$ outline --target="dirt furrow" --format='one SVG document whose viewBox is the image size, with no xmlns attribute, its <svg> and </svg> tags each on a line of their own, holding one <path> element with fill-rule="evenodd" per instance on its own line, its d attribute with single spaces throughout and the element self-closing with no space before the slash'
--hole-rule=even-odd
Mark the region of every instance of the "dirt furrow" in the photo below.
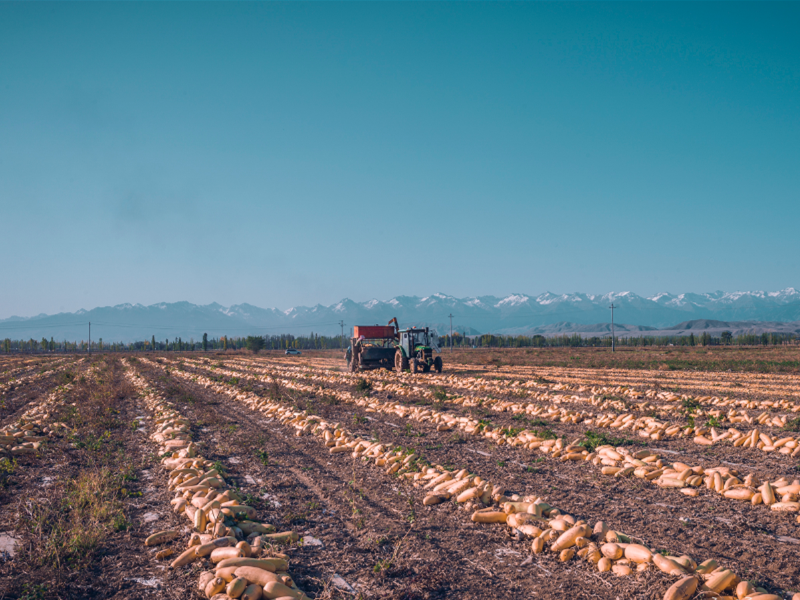
<svg viewBox="0 0 800 600">
<path fill-rule="evenodd" d="M 487 585 L 491 585 L 493 597 L 513 597 L 522 592 L 536 593 L 536 597 L 553 598 L 586 589 L 587 597 L 606 597 L 608 585 L 631 598 L 655 597 L 637 581 L 609 579 L 607 574 L 596 574 L 583 565 L 565 566 L 548 556 L 538 558 L 534 564 L 521 565 L 528 553 L 529 543 L 506 540 L 501 530 L 473 524 L 463 512 L 454 506 L 421 507 L 422 492 L 413 488 L 406 490 L 389 478 L 352 459 L 342 460 L 341 455 L 333 457 L 315 441 L 307 437 L 293 438 L 279 424 L 273 428 L 255 412 L 223 396 L 217 401 L 225 406 L 225 414 L 235 414 L 237 423 L 242 419 L 254 421 L 258 428 L 265 428 L 280 436 L 280 445 L 300 462 L 292 464 L 330 494 L 324 499 L 334 504 L 336 512 L 346 514 L 360 541 L 359 547 L 369 549 L 371 557 L 364 566 L 356 569 L 351 576 L 363 586 L 373 577 L 383 580 L 400 580 L 387 590 L 378 589 L 377 594 L 393 594 L 397 597 L 485 597 Z M 370 545 L 388 536 L 402 542 L 400 554 L 392 560 L 394 541 L 386 552 L 375 554 Z M 542 568 L 558 571 L 565 586 L 559 594 L 553 594 L 550 584 L 540 578 Z M 209 393 L 204 387 L 183 381 L 193 397 Z M 434 589 L 423 589 L 426 581 Z"/>
<path fill-rule="evenodd" d="M 699 540 L 689 541 L 691 547 L 693 551 L 700 552 L 709 548 L 715 548 L 720 545 L 714 538 L 721 538 L 730 539 L 727 535 L 736 535 L 733 531 L 720 532 L 722 535 L 713 536 L 714 523 L 709 527 L 699 527 L 693 523 L 691 531 L 699 531 Z M 617 514 L 642 516 L 646 516 L 647 507 L 654 504 L 658 505 L 659 498 L 651 496 L 654 490 L 644 490 L 644 492 L 631 500 L 634 501 L 633 506 L 623 506 L 621 511 L 617 510 Z M 599 505 L 595 503 L 595 507 L 600 506 L 611 509 L 620 503 L 620 497 L 625 498 L 629 495 L 629 490 L 622 489 L 618 496 L 611 497 L 608 504 Z M 636 533 L 645 539 L 648 539 L 648 531 L 651 531 L 651 522 L 645 518 L 642 533 Z M 666 531 L 659 542 L 667 542 L 664 547 L 669 547 L 669 541 L 673 539 L 675 533 L 671 531 Z M 766 545 L 775 542 L 775 538 L 767 538 L 760 540 L 754 540 L 755 545 L 763 547 Z M 731 552 L 725 554 L 724 559 L 735 561 L 735 544 L 729 544 L 731 546 Z M 603 490 L 598 489 L 598 495 L 608 493 Z M 578 494 L 576 500 L 580 500 L 583 494 Z M 748 568 L 748 565 L 742 565 L 743 570 Z M 752 570 L 747 573 L 753 575 Z M 763 576 L 763 572 L 757 575 Z M 677 508 L 679 507 L 668 507 L 666 508 Z M 487 465 L 484 462 L 484 469 Z M 796 573 L 791 576 L 796 577 Z M 624 522 L 627 524 L 627 518 Z M 588 514 L 592 514 L 591 510 Z M 752 541 L 748 538 L 748 542 Z M 726 519 L 722 517 L 723 521 Z"/>
<path fill-rule="evenodd" d="M 760 479 L 768 479 L 773 481 L 786 476 L 786 467 L 776 460 L 774 455 L 767 454 L 749 449 L 741 449 L 732 457 L 718 446 L 698 446 L 688 440 L 680 438 L 668 438 L 658 442 L 649 441 L 649 447 L 657 443 L 669 461 L 692 457 L 696 460 L 690 464 L 699 464 L 705 468 L 718 467 L 721 459 L 725 465 L 757 474 Z M 506 412 L 492 412 L 482 406 L 472 407 L 442 403 L 436 405 L 435 410 L 445 411 L 449 414 L 466 414 L 496 428 L 505 428 L 519 430 L 526 428 L 546 427 L 545 431 L 550 437 L 564 436 L 570 439 L 582 439 L 587 432 L 586 426 L 549 422 L 528 418 L 526 414 L 513 415 Z M 638 448 L 645 447 L 645 441 L 635 436 L 625 437 L 624 431 L 621 438 L 609 438 L 612 445 L 632 445 Z M 427 406 L 431 405 L 429 397 L 419 397 L 415 404 Z M 391 401 L 391 394 L 370 391 L 370 395 L 379 399 L 384 396 Z M 409 405 L 414 398 L 413 394 L 402 398 L 404 404 Z M 531 450 L 528 460 L 534 460 L 542 454 Z M 260 381 L 250 379 L 251 373 L 243 373 L 242 381 Z M 283 379 L 278 379 L 286 386 L 292 387 L 293 383 Z M 773 515 L 786 521 L 786 513 Z M 745 462 L 731 463 L 727 458 Z M 790 474 L 787 480 L 792 481 L 794 475 Z M 206 375 L 213 374 L 200 368 Z M 456 435 L 464 435 L 456 430 Z M 714 460 L 715 456 L 719 456 L 720 460 Z M 330 392 L 322 391 L 323 395 Z M 348 386 L 350 392 L 354 389 Z"/>
<path fill-rule="evenodd" d="M 52 370 L 21 378 L 15 378 L 0 387 L 0 425 L 4 425 L 15 420 L 30 402 L 46 394 L 53 388 L 59 385 L 64 385 L 72 382 L 79 371 L 85 368 L 86 363 L 81 360 L 73 362 L 67 362 L 54 366 Z"/>
<path fill-rule="evenodd" d="M 151 459 L 131 425 L 136 411 L 117 361 L 97 362 L 83 379 L 77 379 L 63 406 L 57 409 L 53 417 L 69 425 L 69 435 L 49 441 L 37 458 L 31 455 L 19 459 L 32 462 L 15 474 L 9 487 L 2 492 L 3 507 L 0 511 L 0 529 L 10 531 L 17 540 L 16 556 L 0 565 L 0 598 L 20 598 L 101 599 L 180 598 L 159 589 L 159 580 L 153 576 L 152 564 L 143 547 L 143 531 L 150 527 L 148 478 Z"/>
</svg>

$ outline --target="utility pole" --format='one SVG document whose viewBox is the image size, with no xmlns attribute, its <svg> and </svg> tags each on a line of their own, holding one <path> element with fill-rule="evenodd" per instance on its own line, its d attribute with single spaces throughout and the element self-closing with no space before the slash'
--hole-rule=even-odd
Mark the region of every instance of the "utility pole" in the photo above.
<svg viewBox="0 0 800 600">
<path fill-rule="evenodd" d="M 89 340 L 88 348 L 88 352 L 91 353 L 91 324 L 89 321 L 89 330 L 88 334 Z"/>
<path fill-rule="evenodd" d="M 609 307 L 611 310 L 611 316 L 612 338 L 612 352 L 615 352 L 615 341 L 614 318 L 614 309 L 616 308 L 612 302 L 611 306 Z"/>
<path fill-rule="evenodd" d="M 450 339 L 449 337 L 450 345 L 450 352 L 452 352 L 453 346 L 453 334 L 452 319 L 453 317 L 452 312 L 449 316 L 450 320 Z"/>
<path fill-rule="evenodd" d="M 340 323 L 341 329 L 341 338 L 340 345 L 342 349 L 344 349 L 343 342 L 343 328 L 345 324 L 343 320 L 340 320 L 339 325 Z"/>
</svg>

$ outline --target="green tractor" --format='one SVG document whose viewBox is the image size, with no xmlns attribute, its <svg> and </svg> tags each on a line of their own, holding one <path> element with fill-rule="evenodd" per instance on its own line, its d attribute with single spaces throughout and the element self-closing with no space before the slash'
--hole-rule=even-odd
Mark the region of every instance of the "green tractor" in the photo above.
<svg viewBox="0 0 800 600">
<path fill-rule="evenodd" d="M 443 363 L 440 356 L 433 357 L 433 351 L 440 353 L 436 333 L 431 331 L 427 328 L 413 328 L 401 330 L 397 329 L 397 320 L 393 319 L 396 330 L 396 340 L 395 367 L 398 373 L 409 369 L 413 373 L 421 372 L 426 373 L 433 369 L 438 373 L 442 373 Z"/>
</svg>

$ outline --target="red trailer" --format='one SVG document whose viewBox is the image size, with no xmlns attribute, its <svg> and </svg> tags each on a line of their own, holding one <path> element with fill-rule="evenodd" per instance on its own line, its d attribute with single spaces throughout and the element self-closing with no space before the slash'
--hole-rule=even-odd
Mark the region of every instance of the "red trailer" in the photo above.
<svg viewBox="0 0 800 600">
<path fill-rule="evenodd" d="M 366 339 L 379 339 L 394 338 L 395 330 L 394 326 L 383 326 L 375 325 L 373 326 L 354 326 L 354 333 L 353 337 L 357 339 L 361 338 L 362 336 Z"/>
<path fill-rule="evenodd" d="M 390 370 L 394 364 L 396 335 L 397 327 L 391 324 L 384 326 L 377 325 L 369 326 L 358 325 L 353 328 L 353 336 L 350 341 L 350 346 L 347 350 L 345 357 L 351 371 L 384 368 Z"/>
</svg>

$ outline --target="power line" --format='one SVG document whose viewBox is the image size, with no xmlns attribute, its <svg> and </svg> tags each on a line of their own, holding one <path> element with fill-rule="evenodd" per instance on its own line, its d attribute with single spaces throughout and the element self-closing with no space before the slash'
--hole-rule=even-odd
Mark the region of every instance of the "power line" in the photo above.
<svg viewBox="0 0 800 600">
<path fill-rule="evenodd" d="M 615 342 L 614 319 L 614 309 L 619 307 L 614 306 L 613 301 L 610 306 L 611 312 L 611 317 L 612 339 L 612 352 L 615 352 Z"/>
<path fill-rule="evenodd" d="M 111 328 L 120 328 L 124 329 L 135 328 L 153 330 L 189 332 L 189 334 L 200 333 L 208 330 L 223 329 L 227 332 L 248 332 L 285 330 L 339 325 L 342 329 L 341 337 L 343 342 L 343 321 L 335 322 L 322 322 L 310 324 L 300 324 L 294 323 L 277 326 L 265 327 L 238 327 L 230 328 L 209 324 L 198 326 L 194 325 L 184 326 L 169 326 L 142 324 L 99 322 L 95 321 L 95 325 Z M 0 331 L 16 331 L 36 329 L 45 329 L 90 326 L 88 322 L 71 322 L 73 323 L 38 325 L 12 325 L 0 326 Z M 574 310 L 549 313 L 517 315 L 501 317 L 504 321 L 521 319 L 530 320 L 566 316 L 576 314 L 586 314 L 592 312 L 584 310 Z M 496 315 L 472 315 L 471 318 L 477 321 L 496 318 Z M 447 316 L 450 320 L 450 331 L 451 335 L 450 346 L 452 351 L 452 319 L 459 316 L 451 313 Z"/>
<path fill-rule="evenodd" d="M 221 327 L 214 325 L 198 326 L 194 325 L 186 326 L 155 326 L 147 324 L 108 323 L 95 321 L 95 326 L 100 325 L 112 328 L 138 328 L 152 330 L 165 330 L 184 331 L 188 329 L 191 332 L 199 332 L 210 329 L 223 329 L 226 331 L 251 331 L 256 330 L 260 331 L 277 330 L 293 328 L 305 328 L 335 325 L 339 325 L 339 322 L 332 322 L 308 324 L 289 324 L 280 326 L 268 327 L 241 327 L 233 328 Z M 88 322 L 78 322 L 76 323 L 46 325 L 31 325 L 4 327 L 0 327 L 0 330 L 6 330 L 10 331 L 28 329 L 43 329 L 87 326 Z"/>
<path fill-rule="evenodd" d="M 87 322 L 81 322 L 79 323 L 71 323 L 60 325 L 40 325 L 20 326 L 4 327 L 0 327 L 0 330 L 8 330 L 31 329 L 58 328 L 64 327 L 81 326 L 85 326 Z"/>
<path fill-rule="evenodd" d="M 504 320 L 511 320 L 537 318 L 545 318 L 565 316 L 576 314 L 586 314 L 592 312 L 584 310 L 572 310 L 538 314 L 534 313 L 500 317 Z M 185 328 L 178 326 L 162 326 L 150 325 L 146 323 L 140 324 L 99 322 L 95 320 L 95 325 L 101 325 L 109 327 L 130 328 L 135 328 L 139 327 L 156 330 L 181 330 Z M 54 328 L 76 326 L 86 326 L 88 322 L 63 323 L 65 324 L 19 325 L 0 326 L 0 330 L 12 330 Z M 300 325 L 292 323 L 280 326 L 266 327 L 257 327 L 258 330 L 274 330 L 292 327 L 297 328 L 302 328 L 322 326 L 339 325 L 339 321 Z M 472 315 L 469 317 L 478 320 L 496 318 L 496 315 L 488 314 L 484 315 Z M 225 331 L 252 331 L 254 328 L 245 327 L 229 328 L 225 327 Z M 191 326 L 196 330 L 216 328 L 212 323 L 206 326 L 200 327 Z M 451 315 L 455 318 L 463 315 Z"/>
<path fill-rule="evenodd" d="M 480 315 L 471 315 L 467 316 L 463 315 L 454 315 L 454 317 L 471 318 L 477 321 L 485 319 L 490 319 L 499 318 L 506 321 L 510 320 L 525 319 L 535 319 L 555 317 L 565 316 L 579 314 L 585 315 L 593 313 L 594 309 L 590 310 L 579 310 L 541 313 L 532 313 L 507 316 L 500 316 L 492 314 Z M 602 310 L 601 307 L 597 307 L 597 310 Z"/>
<path fill-rule="evenodd" d="M 450 334 L 449 338 L 450 346 L 450 352 L 452 352 L 453 342 L 452 340 L 453 336 L 453 332 L 452 321 L 453 317 L 452 312 L 450 315 L 449 313 L 450 323 Z"/>
<path fill-rule="evenodd" d="M 226 331 L 260 331 L 277 330 L 293 328 L 306 328 L 324 326 L 340 325 L 338 322 L 331 322 L 307 324 L 289 324 L 280 326 L 266 327 L 234 327 L 236 328 L 221 327 L 211 324 L 200 326 L 193 325 L 188 327 L 176 326 L 152 326 L 145 324 L 123 324 L 96 322 L 95 324 L 103 325 L 109 327 L 134 328 L 142 328 L 160 330 L 184 330 L 189 329 L 192 331 L 201 331 L 207 329 L 223 329 Z"/>
<path fill-rule="evenodd" d="M 207 329 L 224 329 L 231 332 L 242 331 L 267 331 L 294 328 L 304 328 L 324 326 L 341 325 L 341 322 L 326 322 L 310 324 L 298 324 L 294 323 L 279 326 L 263 327 L 250 327 L 222 328 L 212 324 L 201 326 L 192 325 L 188 327 L 174 326 L 150 325 L 146 323 L 140 324 L 99 322 L 95 320 L 95 325 L 116 328 L 140 328 L 152 330 L 178 331 L 187 330 L 191 332 L 200 332 Z M 573 310 L 538 314 L 534 313 L 501 317 L 504 321 L 523 319 L 549 318 L 579 314 L 586 314 L 592 312 L 584 310 Z M 44 329 L 86 326 L 88 322 L 74 322 L 61 324 L 23 325 L 0 325 L 0 331 L 15 330 Z M 474 315 L 469 317 L 477 321 L 496 318 L 496 315 Z M 451 319 L 462 315 L 451 315 L 447 315 Z"/>
</svg>

